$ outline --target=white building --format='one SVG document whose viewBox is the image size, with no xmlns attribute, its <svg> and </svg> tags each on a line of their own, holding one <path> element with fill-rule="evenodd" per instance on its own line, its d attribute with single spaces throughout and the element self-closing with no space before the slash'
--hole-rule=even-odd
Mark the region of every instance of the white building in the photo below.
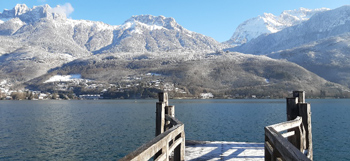
<svg viewBox="0 0 350 161">
<path fill-rule="evenodd" d="M 212 98 L 215 96 L 211 93 L 201 93 L 200 95 L 202 99 L 207 99 Z"/>
</svg>

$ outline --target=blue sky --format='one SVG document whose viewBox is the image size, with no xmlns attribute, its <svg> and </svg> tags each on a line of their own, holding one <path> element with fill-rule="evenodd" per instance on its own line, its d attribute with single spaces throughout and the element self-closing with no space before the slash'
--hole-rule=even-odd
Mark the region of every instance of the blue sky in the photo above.
<svg viewBox="0 0 350 161">
<path fill-rule="evenodd" d="M 59 5 L 66 7 L 69 12 L 69 17 L 73 19 L 83 19 L 95 21 L 101 21 L 113 25 L 119 25 L 134 15 L 148 14 L 156 16 L 162 15 L 168 17 L 173 17 L 181 25 L 189 30 L 212 37 L 220 42 L 228 40 L 232 35 L 239 24 L 248 19 L 255 17 L 264 13 L 271 13 L 278 16 L 283 11 L 297 9 L 301 7 L 312 9 L 325 7 L 332 9 L 345 5 L 350 4 L 350 0 L 295 0 L 291 1 L 283 0 L 200 0 L 178 0 L 174 1 L 164 0 L 100 0 L 96 1 L 88 0 L 16 0 L 0 0 L 0 13 L 4 9 L 12 9 L 17 3 L 25 4 L 29 7 L 48 4 L 52 7 Z"/>
</svg>

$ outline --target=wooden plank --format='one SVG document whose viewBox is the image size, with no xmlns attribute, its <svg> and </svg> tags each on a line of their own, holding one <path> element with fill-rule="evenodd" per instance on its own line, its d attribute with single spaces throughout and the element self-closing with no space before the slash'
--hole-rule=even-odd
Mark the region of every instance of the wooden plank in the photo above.
<svg viewBox="0 0 350 161">
<path fill-rule="evenodd" d="M 272 153 L 273 155 L 273 151 L 274 149 L 271 144 L 267 141 L 265 141 L 265 150 L 267 150 L 271 156 Z"/>
<path fill-rule="evenodd" d="M 157 157 L 158 158 L 154 160 L 156 161 L 162 161 L 166 160 L 167 155 L 165 154 L 167 153 L 165 153 L 161 154 L 161 155 Z"/>
<path fill-rule="evenodd" d="M 169 148 L 170 153 L 171 152 L 179 145 L 184 141 L 182 138 L 180 138 L 174 142 Z"/>
<path fill-rule="evenodd" d="M 268 126 L 268 127 L 272 127 L 278 132 L 284 131 L 290 129 L 300 126 L 302 122 L 302 118 L 297 116 L 294 120 L 292 120 L 285 122 L 280 123 Z"/>
<path fill-rule="evenodd" d="M 295 135 L 295 131 L 291 131 L 289 132 L 284 133 L 281 135 L 285 138 L 287 138 Z"/>
<path fill-rule="evenodd" d="M 168 121 L 170 121 L 172 125 L 183 124 L 183 123 L 174 117 L 168 116 L 170 115 L 165 115 L 165 119 Z"/>
</svg>

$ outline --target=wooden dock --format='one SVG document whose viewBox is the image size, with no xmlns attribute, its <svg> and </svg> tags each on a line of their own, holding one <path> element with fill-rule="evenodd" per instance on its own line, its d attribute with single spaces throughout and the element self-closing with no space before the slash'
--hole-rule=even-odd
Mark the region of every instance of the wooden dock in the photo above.
<svg viewBox="0 0 350 161">
<path fill-rule="evenodd" d="M 264 143 L 239 142 L 235 142 L 217 141 L 212 142 L 206 141 L 186 141 L 185 158 L 186 161 L 224 161 L 222 160 L 229 161 L 264 161 Z"/>
<path fill-rule="evenodd" d="M 185 131 L 184 124 L 175 118 L 175 106 L 168 106 L 168 93 L 159 93 L 159 102 L 156 103 L 156 123 L 155 138 L 149 142 L 143 145 L 133 152 L 121 159 L 121 161 L 147 161 L 153 158 L 156 161 L 201 161 L 205 160 L 212 161 L 219 161 L 223 160 L 232 161 L 275 161 L 279 160 L 294 161 L 313 161 L 312 133 L 311 126 L 311 111 L 310 104 L 305 103 L 305 91 L 293 91 L 293 97 L 287 99 L 287 121 L 265 127 L 265 138 L 264 143 L 230 142 L 222 141 L 185 141 Z"/>
</svg>

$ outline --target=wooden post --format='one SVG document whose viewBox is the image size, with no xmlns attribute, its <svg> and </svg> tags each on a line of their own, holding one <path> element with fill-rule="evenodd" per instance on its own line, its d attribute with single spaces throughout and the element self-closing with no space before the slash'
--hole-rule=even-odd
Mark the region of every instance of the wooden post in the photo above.
<svg viewBox="0 0 350 161">
<path fill-rule="evenodd" d="M 180 153 L 181 151 L 180 158 L 181 156 L 181 161 L 185 161 L 185 131 L 183 131 L 182 134 L 182 138 L 183 140 L 181 144 L 181 148 Z"/>
<path fill-rule="evenodd" d="M 165 106 L 167 106 L 168 98 L 167 93 L 165 92 L 160 92 L 159 94 L 158 92 L 159 102 L 156 103 L 156 129 L 155 136 L 157 136 L 162 133 L 164 132 L 165 120 Z"/>
<path fill-rule="evenodd" d="M 164 132 L 165 120 L 165 106 L 169 105 L 168 104 L 168 93 L 164 92 L 159 92 L 158 95 L 159 102 L 156 103 L 156 136 Z"/>
<path fill-rule="evenodd" d="M 172 117 L 175 117 L 175 106 L 166 106 L 165 109 L 165 114 L 166 114 Z M 171 124 L 170 121 L 166 121 L 165 124 L 165 128 L 164 126 L 165 131 L 171 128 Z"/>
<path fill-rule="evenodd" d="M 159 102 L 156 103 L 156 125 L 155 136 L 157 136 L 164 132 L 165 124 L 165 108 L 167 105 L 168 97 L 166 92 L 161 92 L 159 93 L 158 94 Z M 154 159 L 157 159 L 163 152 L 164 154 L 164 149 L 161 149 L 163 150 L 159 152 L 154 155 Z"/>
<path fill-rule="evenodd" d="M 295 97 L 291 98 L 286 98 L 287 106 L 286 110 L 287 112 L 287 121 L 294 120 L 299 114 L 299 109 L 297 105 L 298 101 L 298 97 L 295 98 Z"/>
<path fill-rule="evenodd" d="M 166 113 L 167 114 L 172 117 L 175 117 L 175 106 L 166 106 L 166 111 L 165 109 Z"/>
<path fill-rule="evenodd" d="M 298 116 L 302 117 L 303 124 L 305 131 L 306 135 L 305 141 L 306 139 L 306 147 L 304 148 L 308 149 L 308 158 L 313 161 L 313 151 L 312 140 L 311 119 L 311 109 L 310 104 L 306 103 L 305 102 L 305 91 L 293 91 L 293 98 L 287 98 L 287 121 L 289 121 L 294 119 Z M 300 145 L 302 140 L 302 136 L 298 136 L 293 138 L 293 137 L 288 139 L 292 144 L 297 146 L 297 148 L 301 148 L 302 145 Z M 302 129 L 294 129 L 299 131 Z M 296 130 L 296 134 L 298 133 Z M 303 150 L 303 147 L 302 149 L 299 150 Z"/>
<path fill-rule="evenodd" d="M 286 99 L 287 105 L 287 121 L 294 120 L 298 115 L 299 117 L 299 106 L 298 104 L 305 101 L 305 92 L 303 91 L 293 91 L 293 98 L 288 98 Z M 300 150 L 301 150 L 300 148 L 302 144 L 300 143 L 301 139 L 301 133 L 302 131 L 297 127 L 289 130 L 288 131 L 288 132 L 293 131 L 295 131 L 295 136 L 288 138 L 288 141 L 294 145 L 294 146 Z"/>
<path fill-rule="evenodd" d="M 311 117 L 311 107 L 309 103 L 300 103 L 299 106 L 299 114 L 302 118 L 303 124 L 305 128 L 306 138 L 306 149 L 308 149 L 308 158 L 311 160 L 313 160 L 313 151 L 312 134 Z"/>
<path fill-rule="evenodd" d="M 165 102 L 166 106 L 168 106 L 168 93 L 166 92 L 159 92 L 158 94 L 159 102 Z"/>
<path fill-rule="evenodd" d="M 272 154 L 273 150 L 277 150 L 269 143 L 269 138 L 267 137 L 266 132 L 267 129 L 265 127 L 265 143 L 264 147 L 265 151 L 264 149 L 265 156 L 264 154 L 265 161 L 271 161 L 272 159 Z"/>
<path fill-rule="evenodd" d="M 174 150 L 174 161 L 185 161 L 185 135 L 184 131 L 181 133 L 182 143 L 177 146 Z"/>
<path fill-rule="evenodd" d="M 163 102 L 157 102 L 156 105 L 156 129 L 155 136 L 157 136 L 164 132 L 165 118 L 165 103 Z"/>
<path fill-rule="evenodd" d="M 293 96 L 294 98 L 298 98 L 298 103 L 305 103 L 305 91 L 293 91 Z"/>
</svg>

